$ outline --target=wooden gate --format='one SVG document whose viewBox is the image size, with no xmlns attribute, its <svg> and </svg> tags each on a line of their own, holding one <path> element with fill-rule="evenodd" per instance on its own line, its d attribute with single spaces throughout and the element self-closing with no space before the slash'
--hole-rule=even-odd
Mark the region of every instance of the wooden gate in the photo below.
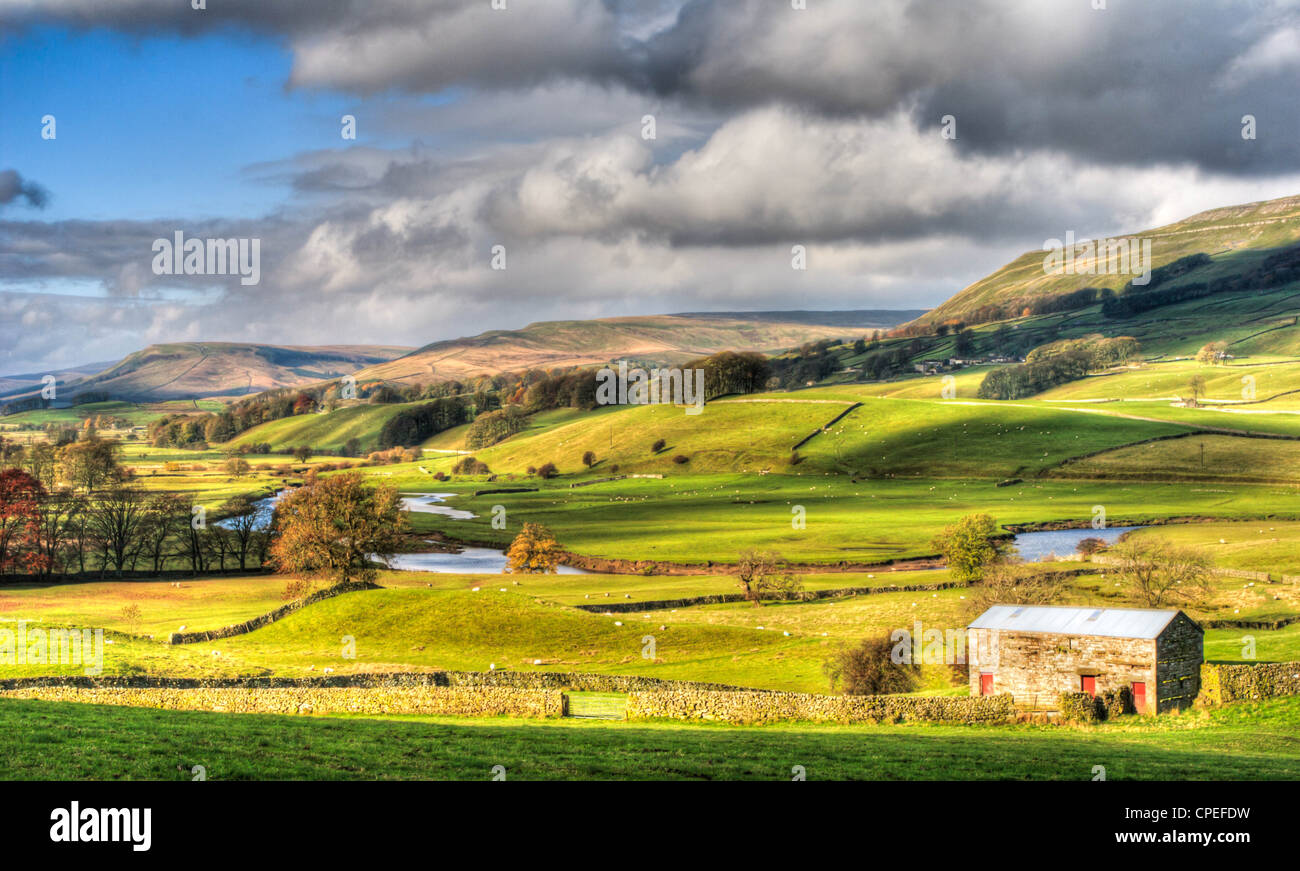
<svg viewBox="0 0 1300 871">
<path fill-rule="evenodd" d="M 576 718 L 621 720 L 626 718 L 626 696 L 622 694 L 580 692 L 565 694 L 565 716 Z"/>
</svg>

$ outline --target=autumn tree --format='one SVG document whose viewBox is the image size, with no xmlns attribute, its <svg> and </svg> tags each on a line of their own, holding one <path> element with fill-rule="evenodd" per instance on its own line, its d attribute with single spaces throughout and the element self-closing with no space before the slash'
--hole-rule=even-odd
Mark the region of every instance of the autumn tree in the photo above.
<svg viewBox="0 0 1300 871">
<path fill-rule="evenodd" d="M 774 551 L 762 551 L 751 549 L 740 554 L 737 566 L 737 581 L 746 599 L 758 607 L 764 599 L 783 598 L 801 589 L 802 585 L 781 555 Z"/>
<path fill-rule="evenodd" d="M 553 533 L 544 525 L 527 521 L 506 552 L 507 564 L 504 572 L 520 574 L 558 573 L 558 567 L 562 551 Z"/>
<path fill-rule="evenodd" d="M 29 568 L 30 549 L 38 529 L 40 505 L 45 496 L 45 491 L 39 481 L 21 470 L 11 468 L 0 471 L 0 574 L 21 569 L 25 571 Z"/>
<path fill-rule="evenodd" d="M 279 570 L 307 579 L 322 579 L 341 583 L 372 579 L 376 573 L 371 559 L 382 559 L 397 552 L 401 533 L 407 528 L 408 522 L 397 492 L 391 485 L 369 486 L 360 472 L 349 472 L 316 479 L 284 496 L 275 507 L 272 522 L 270 557 Z"/>
<path fill-rule="evenodd" d="M 996 523 L 989 514 L 971 514 L 962 518 L 955 524 L 948 526 L 932 539 L 931 546 L 942 554 L 946 560 L 953 579 L 960 582 L 977 582 L 983 577 L 985 568 L 1000 558 L 1007 546 L 999 537 Z"/>
<path fill-rule="evenodd" d="M 298 463 L 306 463 L 314 454 L 313 450 L 310 446 L 304 445 L 298 447 L 293 450 L 293 456 Z"/>
<path fill-rule="evenodd" d="M 583 453 L 582 458 L 583 465 L 589 468 L 593 466 L 597 459 L 596 454 L 592 451 L 588 450 Z"/>
<path fill-rule="evenodd" d="M 1227 353 L 1228 344 L 1224 341 L 1217 341 L 1205 344 L 1198 352 L 1196 356 L 1197 362 L 1210 365 L 1217 365 L 1223 362 Z"/>
</svg>

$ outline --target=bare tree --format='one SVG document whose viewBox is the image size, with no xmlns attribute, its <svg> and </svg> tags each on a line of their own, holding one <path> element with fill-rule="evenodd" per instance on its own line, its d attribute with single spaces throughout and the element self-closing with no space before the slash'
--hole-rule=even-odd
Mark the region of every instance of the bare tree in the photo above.
<svg viewBox="0 0 1300 871">
<path fill-rule="evenodd" d="M 71 556 L 69 552 L 77 543 L 77 531 L 86 507 L 83 499 L 69 491 L 57 491 L 41 502 L 34 540 L 38 558 L 38 571 L 47 577 L 55 573 L 62 574 L 66 569 Z"/>
<path fill-rule="evenodd" d="M 966 598 L 966 610 L 973 615 L 981 613 L 996 604 L 1049 605 L 1059 601 L 1068 587 L 1069 573 L 1021 562 L 1002 562 L 993 564 L 985 570 L 983 581 L 979 584 L 971 586 Z"/>
<path fill-rule="evenodd" d="M 1133 587 L 1134 594 L 1147 607 L 1158 607 L 1175 602 L 1192 603 L 1202 602 L 1212 594 L 1209 559 L 1200 550 L 1176 545 L 1165 539 L 1145 536 L 1129 536 L 1108 550 L 1108 556 L 1114 559 L 1119 576 Z"/>
<path fill-rule="evenodd" d="M 766 598 L 781 598 L 802 588 L 802 584 L 794 573 L 789 570 L 788 564 L 780 554 L 773 551 L 760 551 L 752 549 L 740 553 L 737 575 L 738 583 L 747 599 L 757 606 Z"/>
<path fill-rule="evenodd" d="M 189 499 L 180 494 L 164 493 L 153 496 L 148 500 L 145 518 L 140 531 L 142 555 L 151 562 L 155 573 L 161 572 L 169 555 L 168 542 L 180 541 L 184 536 L 183 518 L 188 518 L 190 507 Z"/>
<path fill-rule="evenodd" d="M 237 559 L 241 571 L 246 569 L 249 556 L 258 550 L 256 538 L 264 534 L 259 530 L 259 519 L 257 507 L 249 497 L 241 495 L 232 498 L 221 507 L 221 513 L 228 518 L 221 522 L 227 534 L 229 549 L 232 556 Z"/>
<path fill-rule="evenodd" d="M 120 574 L 129 567 L 133 569 L 140 554 L 143 543 L 141 534 L 146 518 L 147 504 L 140 491 L 129 487 L 117 486 L 106 491 L 94 500 L 90 509 L 90 534 L 101 551 L 104 569 L 111 564 L 115 571 Z"/>
</svg>

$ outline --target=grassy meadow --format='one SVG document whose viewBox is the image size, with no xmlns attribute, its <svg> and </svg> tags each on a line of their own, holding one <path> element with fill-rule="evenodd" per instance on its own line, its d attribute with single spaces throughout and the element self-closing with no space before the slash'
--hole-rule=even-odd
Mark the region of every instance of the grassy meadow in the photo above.
<svg viewBox="0 0 1300 871">
<path fill-rule="evenodd" d="M 549 411 L 533 416 L 524 432 L 474 453 L 492 472 L 468 477 L 450 471 L 465 450 L 463 426 L 430 438 L 419 462 L 364 465 L 362 474 L 407 493 L 444 493 L 447 505 L 477 515 L 465 521 L 425 512 L 410 514 L 416 550 L 423 536 L 505 547 L 526 521 L 544 523 L 573 554 L 622 562 L 603 573 L 527 576 L 382 571 L 378 589 L 329 598 L 246 635 L 189 645 L 166 645 L 169 633 L 219 628 L 269 612 L 285 601 L 287 578 L 261 571 L 175 580 L 92 580 L 78 583 L 0 586 L 0 627 L 101 627 L 108 631 L 103 672 L 113 675 L 240 676 L 496 669 L 638 675 L 814 693 L 831 691 L 823 665 L 840 648 L 905 627 L 961 629 L 978 611 L 971 588 L 907 592 L 890 587 L 948 583 L 948 569 L 921 569 L 905 561 L 933 556 L 932 536 L 967 513 L 989 513 L 1006 529 L 1044 524 L 1085 528 L 1102 507 L 1109 526 L 1159 524 L 1135 533 L 1201 547 L 1218 567 L 1300 575 L 1300 479 L 1293 471 L 1300 441 L 1243 437 L 1246 431 L 1300 437 L 1285 391 L 1300 383 L 1300 365 L 1281 358 L 1246 366 L 1202 367 L 1184 360 L 1158 360 L 1017 402 L 975 400 L 983 369 L 957 373 L 954 397 L 938 377 L 915 377 L 885 384 L 845 383 L 714 401 L 698 416 L 670 406 Z M 499 761 L 520 778 L 615 776 L 769 779 L 800 763 L 828 778 L 1084 778 L 1101 755 L 1112 777 L 1222 776 L 1225 753 L 1238 767 L 1231 776 L 1295 778 L 1300 754 L 1285 738 L 1299 710 L 1293 700 L 1093 727 L 733 727 L 660 723 L 314 719 L 103 709 L 3 699 L 0 717 L 15 735 L 0 751 L 14 776 L 168 777 L 182 761 L 208 765 L 211 777 L 478 777 Z M 202 452 L 155 448 L 138 440 L 125 443 L 121 458 L 145 491 L 184 493 L 213 512 L 233 495 L 265 496 L 340 461 L 327 455 L 296 463 L 285 451 L 304 443 L 329 451 L 356 437 L 368 446 L 397 406 L 356 406 L 267 423 Z M 708 604 L 602 613 L 600 607 L 739 592 L 728 566 L 748 547 L 776 551 L 796 565 L 806 591 L 870 588 L 879 592 L 793 602 Z M 1196 620 L 1272 621 L 1300 614 L 1300 588 L 1217 577 L 1212 597 L 1187 609 Z M 1300 660 L 1300 623 L 1273 630 L 1209 629 L 1206 658 L 1264 660 Z M 186 751 L 105 755 L 96 763 L 64 752 L 68 741 L 105 742 L 104 723 L 125 736 L 166 729 Z M 1138 606 L 1138 593 L 1089 565 L 1072 562 L 1062 604 Z M 915 693 L 965 696 L 966 677 L 944 664 L 924 666 Z M 1213 407 L 1175 406 L 1179 384 L 1204 369 Z M 1243 373 L 1256 378 L 1258 415 L 1223 411 Z M 239 446 L 268 442 L 276 453 L 246 455 L 250 473 L 232 477 L 225 461 Z M 81 672 L 76 666 L 0 666 L 0 677 Z M 266 761 L 257 749 L 302 740 L 316 750 Z M 560 473 L 548 481 L 529 471 L 550 462 Z M 40 741 L 51 751 L 38 761 L 26 755 Z M 498 505 L 505 509 L 504 529 L 489 522 Z"/>
<path fill-rule="evenodd" d="M 744 728 L 702 724 L 576 720 L 537 721 L 454 718 L 317 718 L 168 711 L 0 698 L 0 769 L 15 779 L 109 779 L 190 780 L 192 766 L 204 765 L 209 780 L 492 779 L 494 766 L 505 766 L 507 780 L 790 780 L 794 765 L 803 765 L 808 780 L 1092 780 L 1094 765 L 1105 765 L 1108 780 L 1294 780 L 1300 777 L 1300 699 L 1287 699 L 1084 727 L 1036 726 L 818 726 L 791 724 Z"/>
</svg>

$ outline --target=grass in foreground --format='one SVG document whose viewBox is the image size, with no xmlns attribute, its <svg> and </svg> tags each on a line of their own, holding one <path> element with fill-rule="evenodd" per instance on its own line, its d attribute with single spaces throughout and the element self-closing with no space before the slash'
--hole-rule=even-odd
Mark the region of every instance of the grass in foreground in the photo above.
<svg viewBox="0 0 1300 871">
<path fill-rule="evenodd" d="M 289 779 L 492 779 L 492 766 L 503 765 L 510 780 L 622 779 L 789 780 L 793 765 L 805 766 L 809 780 L 997 779 L 1006 780 L 1092 780 L 1094 765 L 1105 765 L 1108 780 L 1221 780 L 1300 779 L 1300 697 L 1089 727 L 1025 726 L 735 726 L 566 720 L 552 721 L 429 719 L 376 720 L 185 712 L 16 700 L 0 700 L 0 776 L 12 779 L 124 779 L 189 780 L 192 766 L 203 765 L 212 780 Z"/>
</svg>

